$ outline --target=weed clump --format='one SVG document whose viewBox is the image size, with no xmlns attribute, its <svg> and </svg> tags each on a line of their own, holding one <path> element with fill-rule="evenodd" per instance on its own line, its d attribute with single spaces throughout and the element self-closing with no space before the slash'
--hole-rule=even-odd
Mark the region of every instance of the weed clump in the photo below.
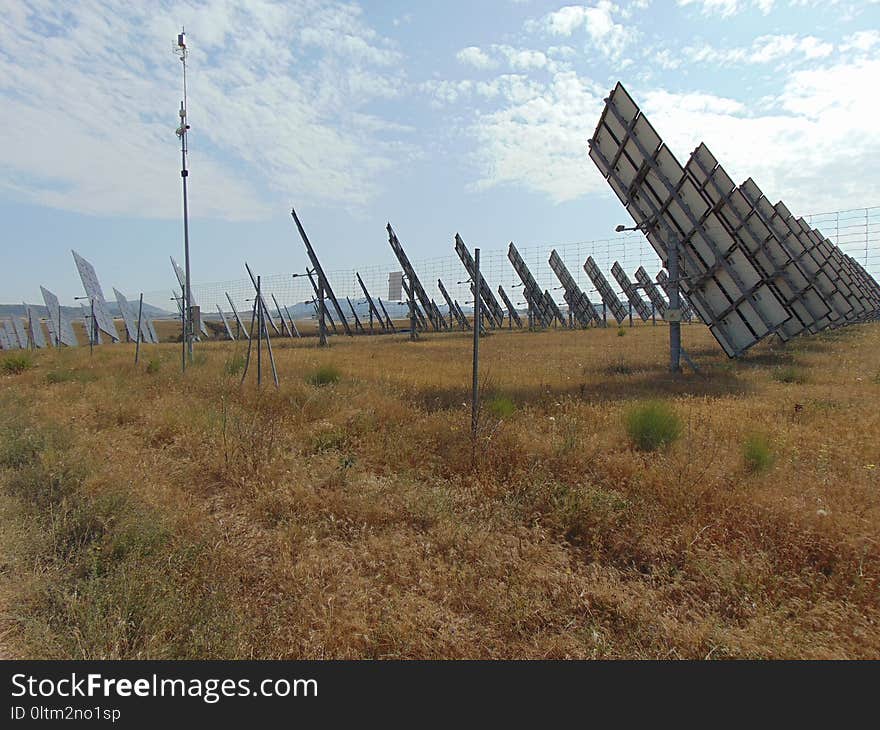
<svg viewBox="0 0 880 730">
<path fill-rule="evenodd" d="M 626 335 L 626 330 L 622 327 L 618 327 L 617 331 L 617 335 L 618 337 L 622 337 Z"/>
<path fill-rule="evenodd" d="M 626 431 L 635 448 L 640 451 L 655 451 L 672 443 L 678 439 L 681 434 L 682 428 L 681 420 L 670 406 L 660 401 L 652 401 L 633 408 L 626 414 Z"/>
<path fill-rule="evenodd" d="M 771 444 L 766 434 L 760 433 L 753 433 L 748 436 L 743 445 L 743 456 L 745 464 L 748 470 L 753 473 L 760 473 L 765 471 L 771 467 L 775 459 Z"/>
<path fill-rule="evenodd" d="M 21 353 L 8 356 L 0 363 L 0 369 L 3 373 L 10 374 L 19 374 L 31 368 L 34 364 L 32 359 L 27 353 Z"/>
<path fill-rule="evenodd" d="M 245 364 L 245 358 L 241 353 L 236 353 L 231 358 L 226 360 L 224 364 L 224 371 L 227 375 L 234 376 L 241 373 Z"/>
<path fill-rule="evenodd" d="M 500 418 L 506 418 L 511 416 L 516 410 L 516 405 L 508 396 L 499 395 L 490 399 L 486 404 L 488 411 L 493 415 Z"/>
<path fill-rule="evenodd" d="M 318 387 L 337 383 L 340 379 L 341 375 L 337 368 L 331 365 L 324 365 L 319 367 L 307 376 L 306 380 L 310 384 Z"/>
<path fill-rule="evenodd" d="M 779 368 L 774 371 L 772 375 L 773 379 L 778 382 L 788 384 L 803 384 L 807 382 L 807 378 L 806 373 L 792 366 L 786 366 L 788 367 Z"/>
<path fill-rule="evenodd" d="M 146 368 L 146 372 L 151 375 L 158 373 L 160 369 L 161 365 L 161 361 L 152 357 L 147 363 Z"/>
</svg>

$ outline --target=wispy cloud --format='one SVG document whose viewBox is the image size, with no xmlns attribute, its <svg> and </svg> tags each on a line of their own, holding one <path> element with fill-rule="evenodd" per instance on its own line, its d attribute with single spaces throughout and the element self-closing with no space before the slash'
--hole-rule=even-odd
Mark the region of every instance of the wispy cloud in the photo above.
<svg viewBox="0 0 880 730">
<path fill-rule="evenodd" d="M 364 22 L 359 6 L 326 0 L 258 1 L 239 6 L 217 0 L 145 7 L 115 0 L 86 0 L 70 5 L 34 0 L 7 4 L 0 25 L 0 157 L 6 189 L 19 199 L 87 213 L 163 217 L 179 215 L 179 153 L 174 133 L 180 96 L 180 65 L 171 54 L 171 41 L 182 22 L 188 25 L 192 52 L 190 61 L 191 183 L 193 212 L 197 215 L 237 219 L 262 217 L 274 206 L 293 197 L 358 207 L 377 193 L 379 176 L 401 156 L 401 146 L 383 142 L 384 120 L 366 111 L 371 102 L 397 96 L 402 84 L 401 53 Z"/>
</svg>

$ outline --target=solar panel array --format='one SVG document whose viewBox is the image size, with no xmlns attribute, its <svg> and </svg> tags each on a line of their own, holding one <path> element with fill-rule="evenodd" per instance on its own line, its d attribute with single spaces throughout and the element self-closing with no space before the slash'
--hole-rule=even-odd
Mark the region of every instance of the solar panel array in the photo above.
<svg viewBox="0 0 880 730">
<path fill-rule="evenodd" d="M 90 263 L 79 255 L 76 251 L 72 251 L 86 294 L 93 304 L 94 308 L 94 319 L 98 329 L 111 337 L 113 341 L 119 341 L 119 335 L 106 304 L 103 293 L 94 268 Z M 100 334 L 97 339 L 100 341 Z"/>
<path fill-rule="evenodd" d="M 498 288 L 498 292 L 508 311 L 508 324 L 515 322 L 518 328 L 522 328 L 522 322 L 515 307 L 509 298 L 502 285 L 499 284 Z"/>
<path fill-rule="evenodd" d="M 479 290 L 484 306 L 485 315 L 492 325 L 497 326 L 503 325 L 504 313 L 500 305 L 492 292 L 481 270 L 479 285 Z M 475 277 L 475 264 L 472 256 L 460 235 L 455 233 L 455 250 L 473 283 Z"/>
<path fill-rule="evenodd" d="M 604 304 L 611 312 L 618 324 L 621 324 L 628 314 L 626 310 L 614 292 L 604 275 L 600 270 L 591 256 L 589 256 L 583 266 L 584 270 L 598 292 Z"/>
<path fill-rule="evenodd" d="M 553 248 L 549 260 L 549 265 L 560 282 L 565 292 L 564 298 L 572 314 L 582 327 L 587 327 L 593 322 L 604 327 L 604 322 L 594 306 L 578 285 L 561 258 L 557 251 Z"/>
<path fill-rule="evenodd" d="M 533 317 L 537 318 L 539 324 L 543 327 L 549 327 L 554 319 L 554 312 L 548 307 L 544 297 L 544 293 L 521 256 L 515 245 L 511 242 L 508 249 L 508 259 L 522 282 L 524 298 L 531 309 Z"/>
<path fill-rule="evenodd" d="M 4 350 L 11 350 L 18 349 L 18 344 L 17 337 L 11 327 L 11 325 L 8 320 L 0 321 L 0 347 Z"/>
<path fill-rule="evenodd" d="M 632 307 L 643 321 L 647 321 L 651 316 L 651 310 L 645 303 L 619 263 L 615 261 L 611 269 L 612 274 L 618 283 Z"/>
<path fill-rule="evenodd" d="M 171 262 L 175 272 L 181 291 L 185 291 L 186 283 L 186 277 L 185 272 L 177 263 L 173 257 L 170 258 Z M 203 318 L 200 318 L 200 331 L 207 337 L 209 336 L 209 332 Z M 193 307 L 197 306 L 196 298 L 192 293 L 192 288 L 190 291 L 191 300 L 189 305 Z"/>
<path fill-rule="evenodd" d="M 67 346 L 74 347 L 78 346 L 78 340 L 68 317 L 63 311 L 55 294 L 41 285 L 41 292 L 46 307 L 51 330 L 56 339 L 60 338 L 60 342 Z"/>
<path fill-rule="evenodd" d="M 694 316 L 693 311 L 684 294 L 679 291 L 679 296 L 680 308 L 683 321 L 692 321 Z M 667 273 L 661 269 L 656 275 L 655 280 L 661 287 L 668 297 L 670 296 L 671 288 Z"/>
<path fill-rule="evenodd" d="M 31 305 L 25 305 L 28 317 L 26 321 L 28 325 L 28 333 L 34 346 L 41 349 L 47 347 L 47 343 L 43 331 L 40 317 Z"/>
<path fill-rule="evenodd" d="M 832 305 L 844 322 L 877 315 L 868 292 L 877 284 L 854 276 L 855 270 L 836 247 L 801 219 L 795 219 L 783 205 L 765 206 L 765 216 L 751 215 L 758 201 L 736 187 L 703 144 L 693 153 L 686 169 L 680 165 L 622 85 L 618 83 L 607 100 L 590 144 L 590 156 L 665 265 L 670 245 L 678 248 L 681 273 L 681 288 L 727 354 L 736 358 L 766 336 L 776 333 L 784 341 L 800 331 L 818 330 L 826 307 Z M 775 218 L 780 231 L 789 230 L 786 236 L 815 259 L 826 278 L 827 297 L 820 301 L 804 284 L 801 270 L 791 262 L 802 259 L 786 250 L 768 221 Z"/>
<path fill-rule="evenodd" d="M 639 267 L 635 273 L 635 277 L 640 286 L 646 293 L 652 305 L 653 311 L 657 313 L 662 317 L 665 317 L 667 309 L 667 303 L 662 296 L 654 283 L 643 267 Z"/>
</svg>

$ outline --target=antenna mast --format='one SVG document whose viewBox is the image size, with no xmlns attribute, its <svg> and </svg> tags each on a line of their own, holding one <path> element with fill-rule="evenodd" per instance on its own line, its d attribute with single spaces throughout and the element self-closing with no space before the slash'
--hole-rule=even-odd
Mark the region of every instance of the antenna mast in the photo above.
<svg viewBox="0 0 880 730">
<path fill-rule="evenodd" d="M 185 280 L 183 310 L 183 331 L 182 336 L 186 357 L 182 363 L 185 371 L 187 359 L 191 365 L 193 358 L 193 343 L 194 335 L 193 328 L 190 265 L 188 221 L 187 179 L 188 175 L 187 162 L 187 133 L 190 127 L 187 120 L 187 105 L 186 62 L 188 53 L 184 28 L 177 36 L 177 41 L 173 50 L 179 57 L 182 63 L 183 73 L 183 98 L 179 109 L 180 125 L 175 132 L 181 141 L 181 171 L 183 196 Z"/>
</svg>

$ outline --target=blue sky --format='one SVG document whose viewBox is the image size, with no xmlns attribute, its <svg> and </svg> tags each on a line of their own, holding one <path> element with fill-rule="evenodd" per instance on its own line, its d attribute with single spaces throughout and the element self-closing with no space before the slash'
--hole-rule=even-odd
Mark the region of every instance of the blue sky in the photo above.
<svg viewBox="0 0 880 730">
<path fill-rule="evenodd" d="M 737 182 L 752 175 L 772 200 L 783 198 L 799 215 L 880 203 L 880 104 L 875 86 L 880 76 L 880 6 L 877 2 L 758 0 L 605 1 L 573 5 L 538 0 L 428 3 L 307 1 L 129 3 L 108 0 L 71 3 L 6 0 L 0 23 L 0 209 L 4 225 L 0 302 L 38 301 L 40 283 L 55 291 L 65 303 L 82 291 L 69 250 L 74 247 L 94 264 L 108 293 L 114 285 L 129 294 L 170 288 L 173 278 L 167 256 L 181 257 L 182 240 L 177 113 L 181 94 L 179 64 L 170 48 L 182 23 L 189 38 L 190 189 L 193 278 L 196 283 L 241 278 L 244 258 L 262 272 L 302 271 L 307 260 L 288 212 L 294 203 L 327 270 L 393 261 L 383 225 L 391 220 L 413 261 L 450 255 L 456 230 L 471 244 L 498 250 L 514 239 L 520 247 L 604 238 L 627 217 L 584 152 L 607 92 L 621 79 L 681 162 L 704 139 Z"/>
</svg>

